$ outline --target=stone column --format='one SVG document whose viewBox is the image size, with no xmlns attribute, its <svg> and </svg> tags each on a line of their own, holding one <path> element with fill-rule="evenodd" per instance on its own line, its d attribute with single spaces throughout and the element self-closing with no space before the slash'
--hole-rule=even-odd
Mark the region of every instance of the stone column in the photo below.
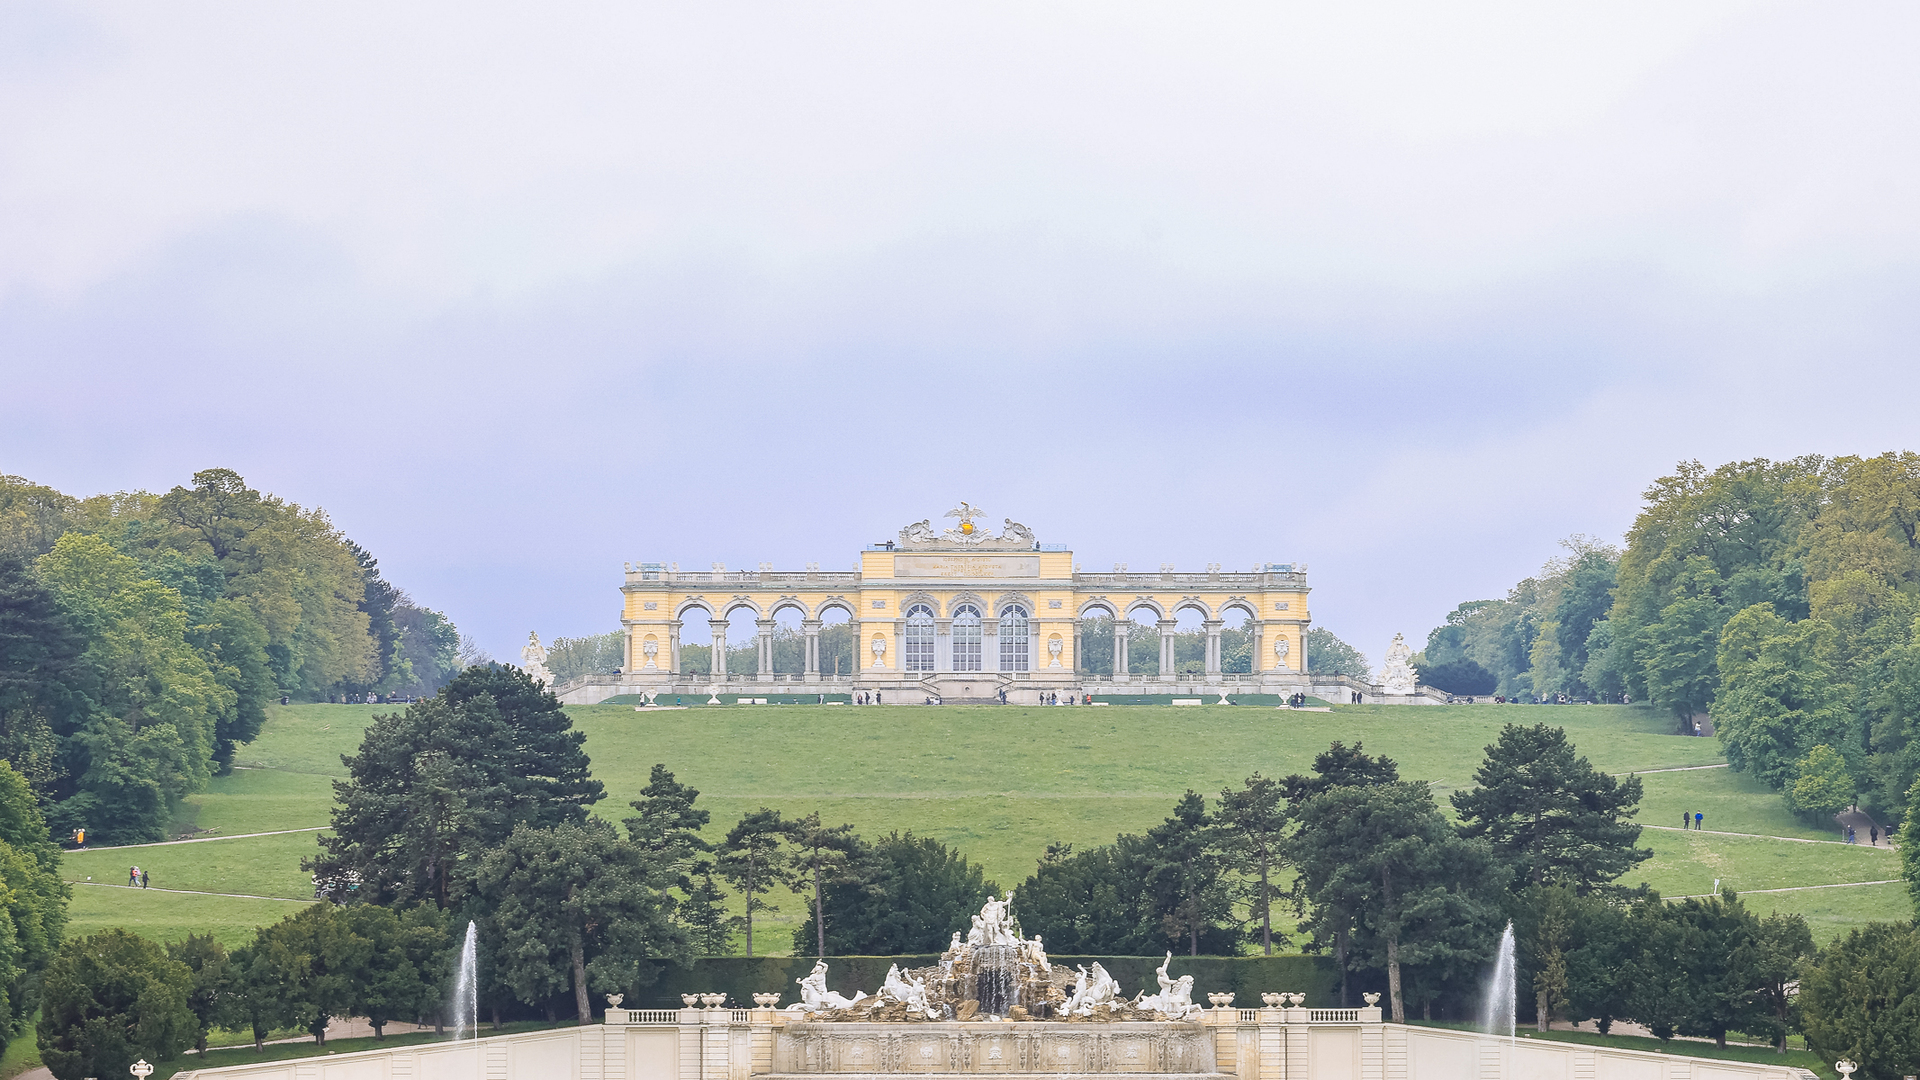
<svg viewBox="0 0 1920 1080">
<path fill-rule="evenodd" d="M 681 620 L 675 619 L 667 623 L 668 632 L 669 670 L 671 674 L 678 675 L 682 673 L 681 662 L 681 649 L 680 632 L 683 624 Z"/>
<path fill-rule="evenodd" d="M 1073 660 L 1072 669 L 1077 672 L 1081 670 L 1080 666 L 1083 662 L 1082 657 L 1083 634 L 1080 621 L 1077 617 L 1073 624 Z"/>
<path fill-rule="evenodd" d="M 1113 661 L 1113 676 L 1116 681 L 1127 679 L 1128 671 L 1128 632 L 1131 620 L 1116 615 L 1114 626 Z"/>
<path fill-rule="evenodd" d="M 1221 673 L 1221 632 L 1224 620 L 1205 620 L 1202 625 L 1206 632 L 1205 668 L 1206 674 L 1215 675 Z"/>
<path fill-rule="evenodd" d="M 1160 619 L 1157 624 L 1160 636 L 1160 671 L 1162 679 L 1170 682 L 1177 679 L 1176 666 L 1176 640 L 1174 636 L 1178 627 L 1177 619 Z"/>
<path fill-rule="evenodd" d="M 709 620 L 712 642 L 711 647 L 711 677 L 717 681 L 724 681 L 727 674 L 726 646 L 727 620 L 714 618 Z"/>
<path fill-rule="evenodd" d="M 804 661 L 803 668 L 806 681 L 817 682 L 821 679 L 819 647 L 819 635 L 823 622 L 818 619 L 804 619 L 801 624 L 804 637 Z"/>
<path fill-rule="evenodd" d="M 772 682 L 774 673 L 773 648 L 773 630 L 776 625 L 775 620 L 768 618 L 756 620 L 757 629 L 758 661 L 756 675 L 759 682 Z"/>
</svg>

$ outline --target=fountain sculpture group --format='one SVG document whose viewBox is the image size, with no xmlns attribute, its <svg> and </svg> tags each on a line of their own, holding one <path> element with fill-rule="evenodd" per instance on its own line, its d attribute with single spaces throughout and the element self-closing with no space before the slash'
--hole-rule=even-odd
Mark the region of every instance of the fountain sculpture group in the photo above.
<svg viewBox="0 0 1920 1080">
<path fill-rule="evenodd" d="M 990 896 L 964 939 L 957 930 L 938 964 L 904 971 L 896 964 L 890 968 L 882 986 L 870 995 L 856 991 L 849 997 L 826 988 L 827 964 L 822 960 L 799 983 L 801 1000 L 786 1011 L 809 1022 L 970 1021 L 974 1020 L 1141 1021 L 1189 1020 L 1204 1010 L 1192 1001 L 1193 976 L 1170 977 L 1171 952 L 1156 971 L 1160 992 L 1126 998 L 1118 983 L 1099 963 L 1056 969 L 1048 960 L 1040 937 L 1023 938 L 1010 911 L 1012 892 L 1003 899 Z"/>
</svg>

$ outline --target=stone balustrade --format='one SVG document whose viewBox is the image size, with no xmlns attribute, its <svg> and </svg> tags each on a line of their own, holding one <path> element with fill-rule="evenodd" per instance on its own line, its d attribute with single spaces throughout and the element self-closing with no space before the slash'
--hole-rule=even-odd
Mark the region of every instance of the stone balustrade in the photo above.
<svg viewBox="0 0 1920 1080">
<path fill-rule="evenodd" d="M 1377 1004 L 1358 1009 L 1308 1009 L 1299 994 L 1261 994 L 1261 1008 L 1236 1008 L 1227 994 L 1191 1021 L 1144 1023 L 1052 1022 L 808 1023 L 770 1007 L 778 997 L 756 994 L 754 1009 L 725 1009 L 720 995 L 692 995 L 697 1004 L 670 1010 L 609 1009 L 599 1025 L 182 1072 L 181 1080 L 328 1080 L 335 1077 L 482 1077 L 495 1080 L 802 1080 L 814 1077 L 867 1080 L 899 1075 L 1039 1077 L 1112 1073 L 1138 1080 L 1515 1080 L 1538 1077 L 1581 1077 L 1593 1080 L 1809 1080 L 1810 1073 L 1780 1065 L 1754 1064 L 1385 1023 Z"/>
</svg>

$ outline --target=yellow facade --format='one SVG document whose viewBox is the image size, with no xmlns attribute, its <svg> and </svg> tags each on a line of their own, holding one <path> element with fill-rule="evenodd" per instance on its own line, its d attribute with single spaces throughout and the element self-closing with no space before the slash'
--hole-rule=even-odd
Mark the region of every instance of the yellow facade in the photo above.
<svg viewBox="0 0 1920 1080">
<path fill-rule="evenodd" d="M 668 564 L 629 564 L 623 588 L 627 657 L 621 685 L 639 689 L 733 681 L 837 683 L 836 689 L 887 688 L 961 697 L 1087 690 L 1156 693 L 1181 684 L 1251 685 L 1266 693 L 1304 686 L 1305 635 L 1311 621 L 1305 567 L 1276 563 L 1233 574 L 1210 565 L 1205 572 L 1088 572 L 1076 565 L 1072 551 L 1031 542 L 1031 533 L 1009 520 L 1006 534 L 994 538 L 982 530 L 934 535 L 928 522 L 902 530 L 900 541 L 862 550 L 857 571 L 683 570 Z M 1159 624 L 1164 657 L 1169 657 L 1175 620 L 1183 610 L 1199 614 L 1208 636 L 1206 673 L 1153 676 L 1127 676 L 1125 638 L 1115 639 L 1114 671 L 1082 671 L 1077 662 L 1079 619 L 1101 614 Z M 715 675 L 683 673 L 679 665 L 680 632 L 689 620 L 708 620 L 718 646 L 744 644 L 727 638 L 727 620 L 743 609 L 753 612 L 762 649 L 756 670 Z M 840 676 L 819 672 L 817 638 L 824 616 L 838 610 L 857 628 L 858 672 Z M 807 640 L 805 672 L 775 675 L 771 670 L 773 620 L 780 611 L 796 612 Z M 1253 671 L 1236 675 L 1219 672 L 1219 630 L 1250 618 L 1255 635 Z M 1002 626 L 1012 661 L 1002 664 Z"/>
</svg>

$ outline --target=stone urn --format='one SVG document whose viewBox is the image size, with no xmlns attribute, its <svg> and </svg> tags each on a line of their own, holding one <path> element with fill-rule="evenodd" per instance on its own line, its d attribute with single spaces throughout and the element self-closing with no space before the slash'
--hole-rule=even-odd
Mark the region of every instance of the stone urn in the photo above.
<svg viewBox="0 0 1920 1080">
<path fill-rule="evenodd" d="M 1209 1001 L 1216 1008 L 1223 1009 L 1230 1006 L 1235 996 L 1233 993 L 1209 993 L 1207 996 Z"/>
<path fill-rule="evenodd" d="M 689 1008 L 696 1007 L 700 1002 L 700 996 L 693 994 L 681 994 L 684 1005 Z"/>
<path fill-rule="evenodd" d="M 1278 1008 L 1283 1006 L 1286 1002 L 1288 995 L 1270 992 L 1261 994 L 1261 1000 L 1268 1008 Z"/>
<path fill-rule="evenodd" d="M 752 995 L 752 999 L 756 1006 L 762 1009 L 771 1009 L 777 1007 L 781 994 L 777 993 L 757 993 Z"/>
<path fill-rule="evenodd" d="M 1379 993 L 1366 993 L 1362 995 L 1367 1007 L 1376 1007 L 1381 997 Z"/>
<path fill-rule="evenodd" d="M 726 994 L 714 993 L 712 994 L 704 994 L 698 995 L 700 1001 L 710 1009 L 720 1008 L 724 1003 L 726 998 Z"/>
</svg>

